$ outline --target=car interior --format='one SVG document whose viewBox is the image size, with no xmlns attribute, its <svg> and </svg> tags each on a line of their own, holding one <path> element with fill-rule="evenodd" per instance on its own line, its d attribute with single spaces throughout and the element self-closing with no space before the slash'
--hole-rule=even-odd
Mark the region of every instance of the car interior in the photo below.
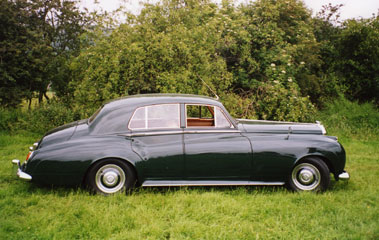
<svg viewBox="0 0 379 240">
<path fill-rule="evenodd" d="M 210 106 L 196 105 L 186 105 L 187 117 L 187 127 L 214 127 L 215 125 L 214 112 L 214 107 Z"/>
</svg>

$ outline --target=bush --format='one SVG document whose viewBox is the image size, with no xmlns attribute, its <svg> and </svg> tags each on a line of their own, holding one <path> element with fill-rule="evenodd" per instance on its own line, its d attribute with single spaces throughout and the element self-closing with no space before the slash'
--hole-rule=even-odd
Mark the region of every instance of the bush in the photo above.
<svg viewBox="0 0 379 240">
<path fill-rule="evenodd" d="M 57 102 L 53 102 L 55 103 L 45 104 L 27 113 L 27 123 L 25 124 L 30 131 L 42 133 L 46 132 L 46 131 L 67 123 L 82 119 L 79 113 L 76 113 L 62 104 Z"/>
<path fill-rule="evenodd" d="M 376 140 L 379 135 L 379 114 L 378 109 L 375 108 L 374 104 L 370 103 L 358 104 L 358 102 L 353 102 L 346 99 L 342 97 L 338 99 L 333 101 L 326 104 L 324 109 L 318 113 L 318 117 L 323 123 L 327 128 L 329 134 L 335 134 L 339 136 L 350 137 L 354 137 L 366 140 Z"/>
<path fill-rule="evenodd" d="M 81 114 L 75 112 L 61 103 L 55 101 L 43 104 L 36 108 L 31 110 L 11 109 L 0 109 L 0 130 L 5 131 L 13 132 L 15 131 L 24 130 L 40 134 L 42 134 L 49 130 L 64 124 L 81 119 L 82 118 Z"/>
<path fill-rule="evenodd" d="M 303 78 L 318 81 L 312 70 L 318 63 L 318 47 L 310 26 L 311 15 L 302 2 L 293 0 L 269 1 L 263 0 L 237 8 L 225 1 L 220 7 L 208 1 L 189 1 L 183 4 L 179 1 L 163 1 L 154 5 L 146 5 L 141 14 L 130 19 L 128 23 L 116 27 L 111 33 L 99 31 L 93 45 L 83 49 L 78 57 L 71 61 L 72 80 L 69 85 L 72 90 L 72 105 L 75 110 L 88 114 L 94 111 L 94 106 L 98 106 L 105 101 L 123 96 L 144 93 L 178 93 L 205 94 L 209 91 L 200 78 L 213 88 L 222 98 L 223 102 L 235 117 L 251 117 L 270 120 L 309 121 L 313 118 L 314 108 L 306 92 L 302 95 L 298 84 Z M 313 93 L 318 96 L 321 91 Z M 309 86 L 307 80 L 304 85 Z"/>
<path fill-rule="evenodd" d="M 3 131 L 13 131 L 17 128 L 19 120 L 19 119 L 23 119 L 25 116 L 25 114 L 19 109 L 9 109 L 1 108 L 0 111 L 0 130 Z"/>
<path fill-rule="evenodd" d="M 289 84 L 288 88 L 283 87 L 283 84 L 277 80 L 275 80 L 274 86 L 269 83 L 261 84 L 257 91 L 247 91 L 236 94 L 229 93 L 221 95 L 221 100 L 232 116 L 239 118 L 257 119 L 281 121 L 307 122 L 311 122 L 315 121 L 315 114 L 316 110 L 314 106 L 307 97 L 302 97 L 299 92 L 296 84 Z"/>
</svg>

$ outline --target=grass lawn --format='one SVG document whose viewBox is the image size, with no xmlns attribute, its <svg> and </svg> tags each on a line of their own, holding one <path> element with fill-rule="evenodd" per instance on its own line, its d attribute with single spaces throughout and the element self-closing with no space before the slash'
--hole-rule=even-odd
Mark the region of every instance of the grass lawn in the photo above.
<svg viewBox="0 0 379 240">
<path fill-rule="evenodd" d="M 41 136 L 28 133 L 10 135 L 4 132 L 0 136 L 0 239 L 379 239 L 379 213 L 378 209 L 379 195 L 379 139 L 365 140 L 350 138 L 340 139 L 347 152 L 347 169 L 351 175 L 350 183 L 332 181 L 331 189 L 322 194 L 306 193 L 292 193 L 280 187 L 204 187 L 182 188 L 142 188 L 127 196 L 120 194 L 108 197 L 90 195 L 86 190 L 65 188 L 43 188 L 17 179 L 12 173 L 11 160 L 15 158 L 24 160 L 27 153 L 27 148 Z"/>
</svg>

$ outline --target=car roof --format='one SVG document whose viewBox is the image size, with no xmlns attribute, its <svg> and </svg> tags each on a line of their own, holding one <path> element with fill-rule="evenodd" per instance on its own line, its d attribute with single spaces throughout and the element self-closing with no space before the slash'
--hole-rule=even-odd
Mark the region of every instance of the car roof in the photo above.
<svg viewBox="0 0 379 240">
<path fill-rule="evenodd" d="M 222 104 L 217 100 L 213 98 L 205 96 L 198 95 L 184 94 L 140 94 L 138 95 L 133 95 L 120 98 L 111 101 L 105 104 L 104 108 L 105 107 L 110 110 L 117 109 L 123 107 L 129 107 L 134 108 L 148 105 L 161 104 L 179 103 L 196 104 L 202 104 L 220 106 L 222 107 Z"/>
<path fill-rule="evenodd" d="M 91 129 L 102 129 L 102 127 L 107 125 L 114 126 L 114 120 L 115 116 L 114 114 L 125 119 L 130 119 L 130 118 L 135 110 L 140 107 L 159 104 L 183 104 L 210 105 L 220 107 L 232 122 L 233 125 L 236 126 L 235 122 L 228 112 L 221 103 L 217 99 L 205 96 L 186 94 L 141 94 L 139 95 L 132 95 L 109 101 L 109 102 L 104 104 L 96 117 L 91 124 Z M 112 124 L 108 124 L 110 120 L 113 122 Z M 113 116 L 108 114 L 113 113 Z"/>
</svg>

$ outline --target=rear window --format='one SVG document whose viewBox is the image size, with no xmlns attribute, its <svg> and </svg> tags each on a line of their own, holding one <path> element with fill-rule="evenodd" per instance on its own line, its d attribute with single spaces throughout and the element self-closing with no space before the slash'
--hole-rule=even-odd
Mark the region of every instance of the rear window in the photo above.
<svg viewBox="0 0 379 240">
<path fill-rule="evenodd" d="M 95 111 L 95 113 L 89 118 L 88 123 L 94 122 L 93 121 L 97 116 L 100 112 L 102 110 L 103 106 L 101 107 Z"/>
</svg>

